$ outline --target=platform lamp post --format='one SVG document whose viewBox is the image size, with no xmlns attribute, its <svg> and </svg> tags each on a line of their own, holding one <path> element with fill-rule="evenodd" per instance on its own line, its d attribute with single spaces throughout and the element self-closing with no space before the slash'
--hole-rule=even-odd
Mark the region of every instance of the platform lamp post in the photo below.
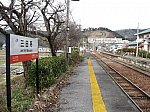
<svg viewBox="0 0 150 112">
<path fill-rule="evenodd" d="M 69 31 L 69 18 L 70 4 L 70 0 L 68 0 L 67 1 L 67 11 L 66 24 L 66 29 L 67 33 L 66 38 L 66 52 L 65 50 L 66 53 L 65 54 L 66 62 L 68 62 L 68 45 Z M 81 1 L 79 0 L 71 0 L 72 1 Z"/>
</svg>

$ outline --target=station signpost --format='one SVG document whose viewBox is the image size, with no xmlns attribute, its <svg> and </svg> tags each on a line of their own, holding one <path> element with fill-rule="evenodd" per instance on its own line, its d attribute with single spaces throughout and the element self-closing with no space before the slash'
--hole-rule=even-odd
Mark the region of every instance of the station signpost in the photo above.
<svg viewBox="0 0 150 112">
<path fill-rule="evenodd" d="M 7 107 L 9 112 L 11 112 L 11 88 L 10 71 L 10 64 L 16 63 L 18 62 L 22 62 L 30 60 L 32 60 L 36 59 L 36 66 L 37 70 L 36 75 L 36 79 L 37 93 L 39 93 L 39 85 L 38 68 L 38 39 L 27 37 L 26 37 L 12 34 L 8 34 L 6 37 L 6 86 L 7 102 Z"/>
</svg>

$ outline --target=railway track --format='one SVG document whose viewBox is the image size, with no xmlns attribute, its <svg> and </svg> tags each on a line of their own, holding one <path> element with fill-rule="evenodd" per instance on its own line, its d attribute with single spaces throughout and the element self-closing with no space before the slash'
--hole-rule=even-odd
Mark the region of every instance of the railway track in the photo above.
<svg viewBox="0 0 150 112">
<path fill-rule="evenodd" d="M 110 60 L 109 56 L 105 56 L 101 54 L 97 53 L 94 53 L 93 55 L 106 71 L 110 76 L 116 83 L 124 92 L 136 106 L 139 110 L 139 111 L 144 112 L 150 112 L 150 77 L 149 75 L 132 68 L 127 65 L 120 63 L 116 62 L 112 57 Z"/>
</svg>

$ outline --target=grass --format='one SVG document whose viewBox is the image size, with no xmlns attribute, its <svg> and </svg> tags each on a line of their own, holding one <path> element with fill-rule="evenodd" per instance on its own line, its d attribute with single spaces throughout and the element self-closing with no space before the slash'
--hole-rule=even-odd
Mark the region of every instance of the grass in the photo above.
<svg viewBox="0 0 150 112">
<path fill-rule="evenodd" d="M 6 75 L 0 75 L 0 85 L 3 83 L 5 83 L 6 77 Z M 18 77 L 18 76 L 12 73 L 11 75 L 11 79 L 17 77 Z"/>
<path fill-rule="evenodd" d="M 3 65 L 7 62 L 5 60 L 0 60 L 0 65 Z"/>
<path fill-rule="evenodd" d="M 24 80 L 25 82 L 23 75 L 18 75 L 20 76 L 15 76 L 11 81 L 11 85 L 12 99 L 12 103 L 11 108 L 12 106 L 12 112 L 24 112 L 29 108 L 33 101 L 34 97 L 34 93 L 32 89 L 28 87 L 26 89 L 25 86 Z M 0 112 L 6 112 L 7 108 L 6 107 L 6 98 L 5 83 L 1 84 L 0 85 L 0 89 L 2 90 L 0 94 Z"/>
<path fill-rule="evenodd" d="M 0 50 L 0 55 L 5 55 L 6 54 L 5 50 Z"/>
<path fill-rule="evenodd" d="M 0 75 L 0 82 L 4 81 L 5 75 Z"/>
<path fill-rule="evenodd" d="M 18 63 L 11 64 L 11 66 L 22 66 L 22 62 L 18 62 Z"/>
<path fill-rule="evenodd" d="M 23 112 L 27 110 L 32 103 L 33 97 L 32 89 L 28 88 L 25 89 L 24 81 L 24 77 L 23 76 L 19 76 L 19 77 L 14 78 L 11 83 L 12 87 L 12 112 Z"/>
<path fill-rule="evenodd" d="M 5 85 L 6 84 L 2 83 L 0 85 L 0 112 L 7 112 L 6 105 L 6 96 L 5 93 L 6 95 L 5 89 Z"/>
<path fill-rule="evenodd" d="M 18 63 L 11 64 L 11 66 L 22 66 L 22 62 L 18 62 Z M 6 64 L 6 60 L 0 60 L 0 65 L 5 65 Z"/>
</svg>

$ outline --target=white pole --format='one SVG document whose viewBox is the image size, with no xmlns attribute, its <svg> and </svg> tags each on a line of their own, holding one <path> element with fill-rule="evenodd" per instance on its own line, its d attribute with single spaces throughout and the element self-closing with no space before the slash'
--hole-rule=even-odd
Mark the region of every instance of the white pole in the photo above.
<svg viewBox="0 0 150 112">
<path fill-rule="evenodd" d="M 137 33 L 137 42 L 136 53 L 136 57 L 138 57 L 138 47 L 139 35 L 139 24 L 138 22 Z"/>
</svg>

